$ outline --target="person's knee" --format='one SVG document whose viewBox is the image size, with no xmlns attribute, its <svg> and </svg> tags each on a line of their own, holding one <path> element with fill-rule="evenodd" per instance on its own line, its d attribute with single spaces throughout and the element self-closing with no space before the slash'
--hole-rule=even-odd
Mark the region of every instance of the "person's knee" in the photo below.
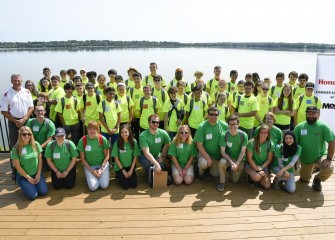
<svg viewBox="0 0 335 240">
<path fill-rule="evenodd" d="M 175 177 L 173 178 L 175 185 L 181 185 L 183 181 L 184 180 L 180 177 Z"/>
<path fill-rule="evenodd" d="M 201 157 L 200 157 L 198 161 L 198 165 L 199 169 L 207 169 L 208 165 L 207 164 L 207 160 L 205 158 Z"/>
<path fill-rule="evenodd" d="M 93 184 L 89 184 L 88 186 L 89 190 L 93 192 L 97 190 L 99 187 L 99 183 L 97 182 Z"/>
<path fill-rule="evenodd" d="M 285 186 L 287 192 L 290 193 L 294 193 L 296 189 L 295 185 L 293 186 L 287 185 L 289 186 Z"/>
<path fill-rule="evenodd" d="M 101 189 L 107 189 L 109 185 L 109 181 L 105 181 L 107 182 L 100 182 L 100 184 L 99 184 Z"/>
<path fill-rule="evenodd" d="M 219 162 L 219 166 L 225 168 L 227 167 L 227 160 L 226 160 L 223 158 L 221 158 Z"/>
<path fill-rule="evenodd" d="M 188 176 L 190 177 L 185 177 L 184 181 L 186 185 L 188 185 L 192 184 L 193 180 L 193 176 Z"/>
</svg>

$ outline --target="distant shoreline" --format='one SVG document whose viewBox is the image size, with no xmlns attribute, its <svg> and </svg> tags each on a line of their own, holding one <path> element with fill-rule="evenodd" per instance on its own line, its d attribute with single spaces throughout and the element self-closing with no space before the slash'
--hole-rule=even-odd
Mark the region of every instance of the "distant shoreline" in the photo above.
<svg viewBox="0 0 335 240">
<path fill-rule="evenodd" d="M 199 43 L 162 42 L 146 41 L 120 41 L 98 40 L 88 40 L 84 41 L 68 40 L 70 41 L 30 42 L 0 42 L 0 51 L 54 51 L 62 51 L 66 50 L 71 51 L 90 50 L 95 51 L 102 49 L 132 49 L 155 48 L 213 48 L 236 49 L 260 50 L 279 51 L 287 51 L 310 52 L 335 52 L 335 44 L 300 43 L 287 43 L 265 42 L 235 42 Z"/>
</svg>

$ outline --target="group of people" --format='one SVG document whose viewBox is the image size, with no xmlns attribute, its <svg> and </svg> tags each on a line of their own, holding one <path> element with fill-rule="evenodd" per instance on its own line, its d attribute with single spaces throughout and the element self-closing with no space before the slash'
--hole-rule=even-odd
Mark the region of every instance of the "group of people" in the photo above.
<svg viewBox="0 0 335 240">
<path fill-rule="evenodd" d="M 214 77 L 205 83 L 202 79 L 203 75 L 202 71 L 196 71 L 194 75 L 196 79 L 192 84 L 183 79 L 183 70 L 179 68 L 175 70 L 175 78 L 169 82 L 157 73 L 157 63 L 150 63 L 150 73 L 142 79 L 141 73 L 133 66 L 128 69 L 129 78 L 124 81 L 122 76 L 112 69 L 108 71 L 109 83 L 104 75 L 82 69 L 79 76 L 74 68 L 60 71 L 60 76 L 52 75 L 49 68 L 43 68 L 44 77 L 37 83 L 37 90 L 33 81 L 26 81 L 25 88 L 21 87 L 22 77 L 18 74 L 13 74 L 11 78 L 12 87 L 2 95 L 1 112 L 9 121 L 9 136 L 13 174 L 24 193 L 30 200 L 47 193 L 47 186 L 43 176 L 42 165 L 51 170 L 52 186 L 57 189 L 63 187 L 71 188 L 75 185 L 76 175 L 76 162 L 80 159 L 83 165 L 89 190 L 106 189 L 109 185 L 111 163 L 122 188 L 137 187 L 136 166 L 137 158 L 147 174 L 151 185 L 153 172 L 160 174 L 164 169 L 169 171 L 167 183 L 191 184 L 196 175 L 202 180 L 208 173 L 219 178 L 217 190 L 224 191 L 227 171 L 232 182 L 237 183 L 244 170 L 247 174 L 248 185 L 252 185 L 257 182 L 266 189 L 272 186 L 276 189 L 282 187 L 292 194 L 295 190 L 294 167 L 300 165 L 300 181 L 309 182 L 312 177 L 315 165 L 319 165 L 319 173 L 314 176 L 312 187 L 317 191 L 322 191 L 321 182 L 330 177 L 333 171 L 334 140 L 335 136 L 331 129 L 319 120 L 321 101 L 314 93 L 314 84 L 308 81 L 308 75 L 289 72 L 289 83 L 284 83 L 285 74 L 281 73 L 276 74 L 276 84 L 272 86 L 269 78 L 260 79 L 257 73 L 247 74 L 244 80 L 237 81 L 238 75 L 236 70 L 231 70 L 229 83 L 220 77 L 222 67 L 214 66 Z M 271 171 L 276 176 L 271 184 Z"/>
</svg>

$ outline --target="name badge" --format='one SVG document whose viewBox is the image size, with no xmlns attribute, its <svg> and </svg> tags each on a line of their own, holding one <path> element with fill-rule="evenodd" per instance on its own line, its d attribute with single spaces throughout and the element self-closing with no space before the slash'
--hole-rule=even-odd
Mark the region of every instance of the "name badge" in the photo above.
<svg viewBox="0 0 335 240">
<path fill-rule="evenodd" d="M 105 112 L 110 112 L 110 107 L 105 106 L 107 107 L 105 107 Z"/>
<path fill-rule="evenodd" d="M 301 135 L 307 135 L 307 129 L 302 129 L 301 131 Z"/>
<path fill-rule="evenodd" d="M 199 110 L 201 108 L 198 106 L 194 106 L 194 110 Z"/>
<path fill-rule="evenodd" d="M 119 152 L 122 153 L 126 153 L 126 148 L 125 150 L 121 150 L 120 148 Z"/>
<path fill-rule="evenodd" d="M 65 107 L 67 109 L 71 109 L 71 105 L 70 104 L 66 104 Z"/>
<path fill-rule="evenodd" d="M 206 134 L 206 140 L 212 139 L 212 134 Z"/>
<path fill-rule="evenodd" d="M 155 143 L 160 143 L 161 142 L 161 138 L 155 138 Z"/>
<path fill-rule="evenodd" d="M 60 153 L 53 153 L 53 158 L 56 159 L 60 159 Z"/>
<path fill-rule="evenodd" d="M 38 133 L 39 129 L 39 126 L 33 126 L 33 131 L 36 132 L 37 131 Z"/>
<path fill-rule="evenodd" d="M 277 92 L 276 95 L 278 98 L 280 96 L 281 92 Z"/>
<path fill-rule="evenodd" d="M 86 102 L 86 106 L 91 106 L 91 102 Z"/>
<path fill-rule="evenodd" d="M 22 155 L 28 154 L 27 153 L 27 152 L 26 148 L 22 148 L 22 153 L 21 151 Z"/>
<path fill-rule="evenodd" d="M 227 147 L 232 147 L 232 143 L 231 142 L 227 142 Z"/>
<path fill-rule="evenodd" d="M 312 100 L 308 99 L 307 101 L 306 99 L 306 104 L 312 104 Z"/>
<path fill-rule="evenodd" d="M 177 148 L 182 149 L 183 148 L 183 144 L 181 143 L 179 143 L 177 147 Z"/>
<path fill-rule="evenodd" d="M 287 105 L 286 104 L 285 100 L 284 102 L 283 100 L 283 106 Z"/>
<path fill-rule="evenodd" d="M 91 147 L 92 146 L 88 145 L 85 147 L 85 151 L 91 151 Z"/>
<path fill-rule="evenodd" d="M 135 96 L 135 99 L 139 99 L 140 97 L 139 93 L 138 95 L 137 93 Z"/>
</svg>

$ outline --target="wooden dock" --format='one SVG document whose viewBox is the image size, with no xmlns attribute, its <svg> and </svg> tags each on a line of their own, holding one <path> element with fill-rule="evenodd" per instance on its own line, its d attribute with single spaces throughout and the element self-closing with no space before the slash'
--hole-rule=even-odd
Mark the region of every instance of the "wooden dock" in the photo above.
<svg viewBox="0 0 335 240">
<path fill-rule="evenodd" d="M 231 239 L 330 239 L 335 238 L 335 176 L 323 184 L 323 192 L 316 192 L 312 190 L 311 183 L 307 185 L 297 182 L 297 190 L 293 195 L 280 190 L 264 190 L 258 186 L 251 187 L 246 184 L 245 173 L 239 183 L 235 184 L 231 183 L 227 180 L 226 189 L 223 193 L 216 191 L 217 179 L 207 176 L 202 180 L 196 179 L 190 187 L 185 185 L 179 186 L 171 185 L 167 189 L 159 191 L 149 188 L 141 166 L 137 169 L 139 185 L 136 189 L 122 190 L 112 172 L 109 189 L 92 192 L 88 190 L 81 163 L 77 162 L 77 180 L 75 188 L 70 190 L 54 190 L 51 184 L 50 173 L 45 173 L 49 188 L 48 195 L 32 201 L 25 199 L 21 191 L 11 178 L 9 165 L 8 154 L 1 154 L 0 159 L 0 239 L 96 239 Z"/>
</svg>

